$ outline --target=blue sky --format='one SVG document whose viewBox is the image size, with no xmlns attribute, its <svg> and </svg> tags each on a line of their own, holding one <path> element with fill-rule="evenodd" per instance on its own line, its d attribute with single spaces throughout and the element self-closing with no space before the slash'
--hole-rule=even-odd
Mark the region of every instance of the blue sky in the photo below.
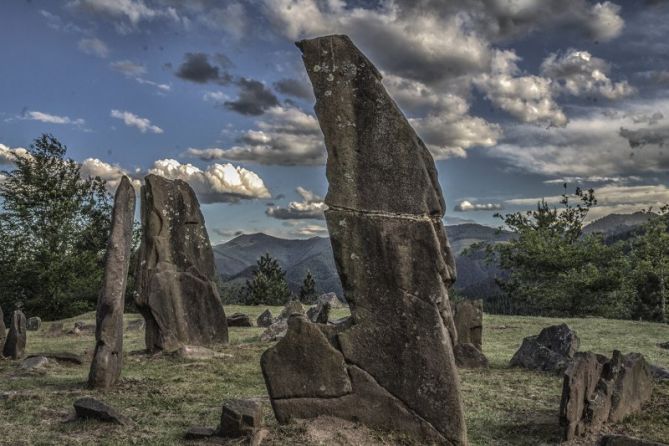
<svg viewBox="0 0 669 446">
<path fill-rule="evenodd" d="M 325 235 L 322 198 L 327 188 L 322 137 L 313 113 L 313 98 L 294 40 L 332 33 L 347 33 L 383 72 L 385 85 L 434 154 L 448 207 L 446 223 L 468 220 L 495 225 L 494 212 L 528 209 L 541 197 L 556 201 L 564 182 L 596 189 L 601 202 L 592 219 L 614 212 L 629 212 L 669 202 L 667 145 L 669 131 L 669 4 L 659 1 L 518 0 L 430 1 L 258 0 L 240 1 L 112 0 L 6 1 L 0 5 L 0 24 L 5 37 L 0 40 L 0 160 L 10 169 L 13 155 L 42 132 L 51 132 L 69 147 L 69 156 L 82 163 L 84 172 L 103 176 L 113 188 L 121 174 L 131 175 L 138 184 L 148 171 L 189 181 L 199 195 L 212 240 L 217 243 L 240 233 L 265 232 L 286 238 Z"/>
</svg>

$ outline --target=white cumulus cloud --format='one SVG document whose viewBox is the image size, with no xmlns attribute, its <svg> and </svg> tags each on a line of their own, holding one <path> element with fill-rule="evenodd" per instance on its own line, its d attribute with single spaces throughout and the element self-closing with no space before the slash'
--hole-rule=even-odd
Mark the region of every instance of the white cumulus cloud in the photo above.
<svg viewBox="0 0 669 446">
<path fill-rule="evenodd" d="M 184 164 L 172 159 L 156 160 L 148 173 L 162 176 L 169 179 L 181 179 L 190 185 L 203 203 L 236 202 L 242 199 L 267 198 L 272 197 L 262 179 L 254 172 L 228 163 L 224 164 L 211 164 L 204 170 L 190 164 Z"/>
<path fill-rule="evenodd" d="M 164 133 L 163 129 L 155 125 L 153 125 L 149 119 L 140 117 L 130 112 L 126 111 L 122 111 L 113 109 L 110 114 L 111 117 L 119 119 L 123 121 L 126 126 L 133 127 L 137 128 L 140 132 L 144 133 L 148 132 L 158 134 Z"/>
</svg>

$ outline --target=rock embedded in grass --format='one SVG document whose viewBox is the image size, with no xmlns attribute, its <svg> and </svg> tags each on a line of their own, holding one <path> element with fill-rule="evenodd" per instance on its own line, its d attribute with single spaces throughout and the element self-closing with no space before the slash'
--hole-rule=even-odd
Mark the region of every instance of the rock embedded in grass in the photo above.
<svg viewBox="0 0 669 446">
<path fill-rule="evenodd" d="M 20 368 L 26 370 L 37 370 L 45 368 L 48 365 L 49 361 L 45 356 L 30 356 L 21 363 Z"/>
<path fill-rule="evenodd" d="M 133 422 L 128 418 L 120 413 L 115 409 L 103 402 L 90 397 L 85 397 L 79 399 L 74 402 L 74 407 L 77 419 L 95 419 L 104 422 L 109 422 L 122 425 L 129 425 Z"/>
<path fill-rule="evenodd" d="M 330 308 L 331 308 L 329 302 L 325 301 L 323 302 L 319 302 L 314 306 L 308 309 L 307 316 L 311 322 L 315 323 L 324 324 L 328 323 Z"/>
<path fill-rule="evenodd" d="M 44 352 L 32 353 L 27 356 L 28 358 L 38 356 L 42 356 L 53 359 L 59 362 L 64 362 L 72 364 L 79 365 L 83 364 L 83 360 L 82 356 L 75 353 L 63 351 L 57 352 Z"/>
<path fill-rule="evenodd" d="M 188 429 L 184 435 L 184 440 L 199 440 L 208 438 L 213 436 L 216 434 L 216 430 L 208 427 L 198 426 L 193 426 Z"/>
<path fill-rule="evenodd" d="M 599 431 L 605 422 L 619 422 L 629 415 L 639 412 L 644 404 L 650 400 L 653 387 L 653 379 L 648 364 L 640 353 L 622 354 L 616 350 L 610 359 L 591 352 L 577 352 L 573 361 L 565 373 L 560 408 L 560 424 L 563 430 L 563 439 L 568 441 L 580 436 Z"/>
<path fill-rule="evenodd" d="M 524 338 L 520 347 L 513 356 L 510 362 L 511 367 L 521 367 L 533 370 L 557 373 L 562 373 L 567 369 L 580 345 L 580 341 L 575 331 L 570 329 L 564 322 L 563 324 L 551 326 L 542 329 L 539 335 Z"/>
<path fill-rule="evenodd" d="M 456 365 L 461 368 L 467 368 L 471 369 L 480 368 L 486 368 L 490 365 L 485 355 L 472 344 L 470 343 L 458 343 L 454 348 L 454 353 Z"/>
<path fill-rule="evenodd" d="M 235 313 L 227 317 L 227 321 L 228 327 L 252 327 L 253 325 L 250 318 L 247 314 L 239 313 Z"/>
<path fill-rule="evenodd" d="M 224 437 L 235 438 L 254 435 L 252 434 L 261 427 L 262 413 L 262 407 L 260 403 L 256 401 L 241 399 L 226 400 L 222 407 L 221 421 L 216 435 Z"/>
<path fill-rule="evenodd" d="M 20 359 L 24 357 L 27 340 L 26 323 L 25 315 L 19 310 L 15 310 L 12 315 L 10 326 L 5 342 L 3 353 L 4 356 L 12 359 Z"/>
</svg>

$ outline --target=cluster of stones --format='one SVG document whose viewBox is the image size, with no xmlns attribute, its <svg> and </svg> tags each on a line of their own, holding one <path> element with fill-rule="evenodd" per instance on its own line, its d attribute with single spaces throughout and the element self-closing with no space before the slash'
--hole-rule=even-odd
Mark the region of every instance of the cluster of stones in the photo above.
<svg viewBox="0 0 669 446">
<path fill-rule="evenodd" d="M 287 318 L 288 334 L 262 355 L 261 366 L 276 417 L 282 423 L 294 418 L 313 418 L 323 415 L 332 415 L 386 430 L 397 430 L 432 443 L 455 445 L 468 444 L 453 349 L 456 333 L 446 288 L 455 280 L 454 260 L 442 222 L 445 208 L 433 159 L 427 149 L 383 87 L 380 73 L 346 36 L 329 36 L 298 42 L 317 100 L 315 109 L 328 149 L 327 175 L 329 180 L 326 217 L 336 263 L 351 311 L 350 320 L 335 325 L 314 323 L 298 311 Z"/>
<path fill-rule="evenodd" d="M 560 423 L 563 428 L 563 440 L 569 440 L 587 433 L 598 431 L 605 422 L 619 422 L 627 416 L 640 410 L 643 404 L 649 400 L 653 389 L 653 378 L 643 355 L 636 353 L 624 355 L 616 350 L 610 359 L 592 352 L 578 352 L 564 375 L 563 388 L 560 410 Z"/>
<path fill-rule="evenodd" d="M 511 360 L 511 365 L 544 372 L 563 374 L 563 386 L 560 409 L 560 421 L 564 440 L 571 440 L 576 437 L 599 431 L 604 423 L 621 421 L 624 417 L 639 411 L 651 396 L 654 379 L 662 379 L 654 374 L 654 367 L 648 364 L 642 355 L 638 353 L 621 354 L 616 349 L 610 359 L 602 355 L 591 352 L 578 352 L 580 341 L 576 333 L 565 324 L 543 328 L 539 335 L 527 337 Z M 627 440 L 615 438 L 601 444 L 638 444 L 622 442 Z"/>
</svg>

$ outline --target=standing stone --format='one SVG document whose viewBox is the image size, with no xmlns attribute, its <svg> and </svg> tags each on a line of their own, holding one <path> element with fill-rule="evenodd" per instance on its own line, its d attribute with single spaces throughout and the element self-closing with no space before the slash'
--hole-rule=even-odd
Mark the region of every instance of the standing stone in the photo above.
<svg viewBox="0 0 669 446">
<path fill-rule="evenodd" d="M 273 324 L 274 320 L 271 312 L 268 308 L 264 312 L 259 315 L 256 321 L 257 326 L 260 327 L 268 327 Z"/>
<path fill-rule="evenodd" d="M 27 337 L 26 328 L 26 319 L 24 314 L 20 310 L 16 310 L 13 312 L 9 331 L 5 343 L 3 351 L 3 356 L 13 359 L 20 359 L 24 357 Z"/>
<path fill-rule="evenodd" d="M 40 329 L 42 321 L 40 317 L 34 316 L 35 317 L 30 317 L 27 321 L 27 330 L 32 331 L 37 331 Z"/>
<path fill-rule="evenodd" d="M 311 320 L 311 322 L 323 324 L 327 324 L 329 318 L 330 306 L 329 302 L 325 301 L 319 301 L 316 305 L 308 309 L 307 313 L 307 317 Z"/>
<path fill-rule="evenodd" d="M 4 347 L 7 334 L 7 330 L 5 325 L 4 322 L 4 314 L 1 307 L 0 308 L 0 352 L 4 352 Z"/>
<path fill-rule="evenodd" d="M 457 344 L 473 344 L 478 350 L 482 352 L 483 305 L 482 299 L 474 300 L 468 300 L 457 302 L 454 306 L 454 320 L 457 333 Z"/>
<path fill-rule="evenodd" d="M 124 176 L 121 181 L 116 191 L 111 221 L 112 225 L 108 242 L 102 286 L 98 299 L 96 315 L 96 344 L 88 381 L 89 387 L 109 388 L 116 384 L 121 374 L 123 359 L 123 315 L 125 303 L 125 295 L 132 244 L 132 238 L 135 207 L 135 191 L 128 177 Z"/>
<path fill-rule="evenodd" d="M 284 423 L 293 418 L 311 418 L 327 415 L 358 421 L 378 429 L 402 432 L 428 443 L 463 446 L 467 444 L 459 381 L 452 348 L 455 332 L 447 290 L 455 278 L 455 264 L 442 222 L 445 206 L 432 156 L 383 87 L 380 73 L 346 36 L 336 35 L 298 42 L 317 100 L 315 109 L 328 149 L 327 176 L 329 180 L 326 217 L 337 267 L 352 314 L 350 323 L 337 325 L 314 324 L 301 315 L 290 316 L 288 334 L 262 355 L 261 364 L 275 414 L 279 422 Z"/>
<path fill-rule="evenodd" d="M 141 214 L 143 234 L 140 248 L 137 278 L 138 284 L 135 299 L 138 308 L 146 321 L 145 334 L 146 347 L 148 351 L 166 350 L 173 351 L 184 345 L 195 345 L 206 346 L 216 342 L 224 343 L 228 341 L 227 321 L 216 284 L 216 274 L 213 253 L 197 198 L 191 187 L 182 180 L 169 180 L 156 175 L 147 175 L 141 194 Z"/>
</svg>

